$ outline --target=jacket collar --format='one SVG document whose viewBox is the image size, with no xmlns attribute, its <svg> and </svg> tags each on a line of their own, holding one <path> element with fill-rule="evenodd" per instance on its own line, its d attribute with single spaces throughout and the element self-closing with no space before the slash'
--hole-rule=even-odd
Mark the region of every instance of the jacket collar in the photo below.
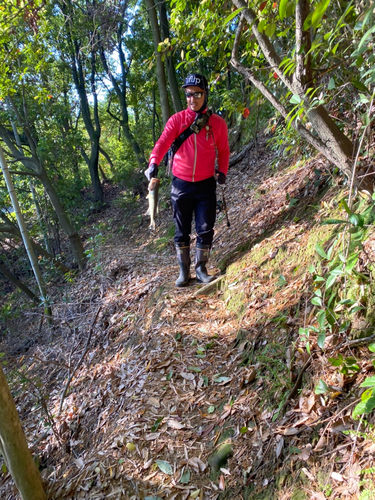
<svg viewBox="0 0 375 500">
<path fill-rule="evenodd" d="M 197 112 L 194 111 L 189 108 L 186 108 L 186 113 L 187 111 L 188 115 L 195 118 L 196 115 L 200 113 L 206 113 L 206 112 L 208 108 L 206 106 L 203 111 Z"/>
</svg>

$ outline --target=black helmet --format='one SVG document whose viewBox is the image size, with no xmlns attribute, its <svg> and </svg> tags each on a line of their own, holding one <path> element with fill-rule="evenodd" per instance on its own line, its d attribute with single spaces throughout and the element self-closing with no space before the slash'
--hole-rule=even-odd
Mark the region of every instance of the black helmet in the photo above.
<svg viewBox="0 0 375 500">
<path fill-rule="evenodd" d="M 183 88 L 191 86 L 195 86 L 200 88 L 204 90 L 207 94 L 208 90 L 208 84 L 207 79 L 202 75 L 197 73 L 193 73 L 188 75 L 185 79 L 185 81 L 181 88 Z"/>
</svg>

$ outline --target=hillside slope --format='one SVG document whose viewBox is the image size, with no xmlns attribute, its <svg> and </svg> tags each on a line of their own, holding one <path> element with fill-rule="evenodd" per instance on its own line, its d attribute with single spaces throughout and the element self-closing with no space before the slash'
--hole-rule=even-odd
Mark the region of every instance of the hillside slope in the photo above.
<svg viewBox="0 0 375 500">
<path fill-rule="evenodd" d="M 38 458 L 50 499 L 217 499 L 279 499 L 371 498 L 373 452 L 372 431 L 346 433 L 365 430 L 350 414 L 359 397 L 358 385 L 374 370 L 367 341 L 350 345 L 350 330 L 329 331 L 322 351 L 316 334 L 311 329 L 308 349 L 299 329 L 315 323 L 318 309 L 311 301 L 318 286 L 312 282 L 322 263 L 315 244 L 332 242 L 336 229 L 320 224 L 326 217 L 344 217 L 338 200 L 348 192 L 341 179 L 334 179 L 321 158 L 297 165 L 287 161 L 278 170 L 271 168 L 274 157 L 264 138 L 254 144 L 247 156 L 230 170 L 225 192 L 230 228 L 222 211 L 219 215 L 209 270 L 219 278 L 211 285 L 203 288 L 194 282 L 184 290 L 174 288 L 177 267 L 171 234 L 172 222 L 166 185 L 161 194 L 159 228 L 153 233 L 147 229 L 146 200 L 141 200 L 137 212 L 123 212 L 119 196 L 86 227 L 86 249 L 91 251 L 88 271 L 54 288 L 54 312 L 56 324 L 53 329 L 28 312 L 13 320 L 0 349 L 9 363 L 6 368 L 30 445 Z M 369 274 L 374 262 L 374 232 L 369 227 L 357 271 Z M 8 473 L 0 474 L 0 497 L 8 500 L 18 498 Z M 358 368 L 343 372 L 327 360 L 341 355 L 358 359 Z M 366 324 L 357 330 L 371 330 L 371 317 L 363 312 L 355 317 Z M 315 392 L 324 382 L 328 390 Z M 367 306 L 373 305 L 369 293 Z"/>
</svg>

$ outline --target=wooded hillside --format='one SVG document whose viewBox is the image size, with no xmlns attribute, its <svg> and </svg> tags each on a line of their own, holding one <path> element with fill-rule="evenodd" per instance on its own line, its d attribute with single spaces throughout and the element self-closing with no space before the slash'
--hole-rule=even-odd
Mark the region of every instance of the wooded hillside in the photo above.
<svg viewBox="0 0 375 500">
<path fill-rule="evenodd" d="M 0 206 L 0 359 L 13 401 L 4 382 L 0 397 L 0 498 L 103 499 L 371 499 L 375 494 L 373 479 L 373 425 L 375 402 L 374 264 L 375 260 L 374 205 L 374 11 L 372 2 L 322 1 L 161 1 L 6 0 L 0 7 Z M 178 266 L 175 259 L 169 175 L 160 164 L 161 187 L 156 231 L 148 229 L 146 168 L 151 150 L 169 117 L 186 106 L 181 86 L 186 74 L 197 71 L 206 75 L 209 83 L 209 107 L 227 121 L 231 151 L 227 187 L 218 186 L 218 214 L 209 272 L 218 278 L 205 287 L 194 282 L 182 290 L 174 286 Z M 17 410 L 21 422 L 13 430 Z"/>
</svg>

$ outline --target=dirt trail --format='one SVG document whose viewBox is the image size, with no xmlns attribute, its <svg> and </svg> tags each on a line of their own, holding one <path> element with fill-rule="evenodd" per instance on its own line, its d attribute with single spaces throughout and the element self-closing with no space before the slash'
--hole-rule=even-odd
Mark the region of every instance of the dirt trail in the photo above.
<svg viewBox="0 0 375 500">
<path fill-rule="evenodd" d="M 103 235 L 94 252 L 87 271 L 55 292 L 54 313 L 59 325 L 53 330 L 43 323 L 37 335 L 35 316 L 22 315 L 17 323 L 26 333 L 17 340 L 6 338 L 1 349 L 10 353 L 8 371 L 14 388 L 25 388 L 17 396 L 17 405 L 32 449 L 39 457 L 43 477 L 52 499 L 194 499 L 291 498 L 292 486 L 285 486 L 283 496 L 274 496 L 275 486 L 281 488 L 286 474 L 279 474 L 275 485 L 275 476 L 282 468 L 282 451 L 288 440 L 291 450 L 300 427 L 288 425 L 297 415 L 289 411 L 277 421 L 277 433 L 270 414 L 263 410 L 264 398 L 278 399 L 292 386 L 282 379 L 274 392 L 267 387 L 267 350 L 262 348 L 262 358 L 254 354 L 258 346 L 274 345 L 268 356 L 279 357 L 285 368 L 285 352 L 293 326 L 293 318 L 289 318 L 289 330 L 276 330 L 275 319 L 280 310 L 291 308 L 291 296 L 282 290 L 275 299 L 270 295 L 271 279 L 261 268 L 237 291 L 253 297 L 247 302 L 248 313 L 240 315 L 229 305 L 238 287 L 237 279 L 224 285 L 234 293 L 224 295 L 223 281 L 202 295 L 196 283 L 182 290 L 174 287 L 178 269 L 173 247 L 167 236 L 171 218 L 170 209 L 163 208 L 157 232 L 149 233 L 146 215 L 128 217 L 112 204 L 87 230 L 87 236 Z M 277 232 L 284 223 L 285 208 L 291 203 L 286 193 L 306 193 L 306 180 L 316 167 L 310 166 L 290 172 L 284 177 L 270 168 L 271 154 L 262 143 L 230 171 L 226 192 L 231 228 L 221 213 L 218 220 L 209 272 L 220 276 L 219 261 L 236 262 L 242 245 L 253 244 L 263 235 L 272 235 L 272 247 L 267 259 L 274 259 L 279 246 L 286 244 Z M 0 476 L 0 497 L 9 500 L 18 498 L 8 474 Z M 296 217 L 289 223 L 287 244 L 292 244 L 307 224 Z M 220 464 L 213 453 L 219 449 L 224 458 Z M 34 327 L 33 343 L 26 346 Z M 145 214 L 146 206 L 143 199 L 141 210 Z M 74 372 L 70 385 L 65 385 Z M 300 358 L 300 367 L 307 360 Z"/>
</svg>

